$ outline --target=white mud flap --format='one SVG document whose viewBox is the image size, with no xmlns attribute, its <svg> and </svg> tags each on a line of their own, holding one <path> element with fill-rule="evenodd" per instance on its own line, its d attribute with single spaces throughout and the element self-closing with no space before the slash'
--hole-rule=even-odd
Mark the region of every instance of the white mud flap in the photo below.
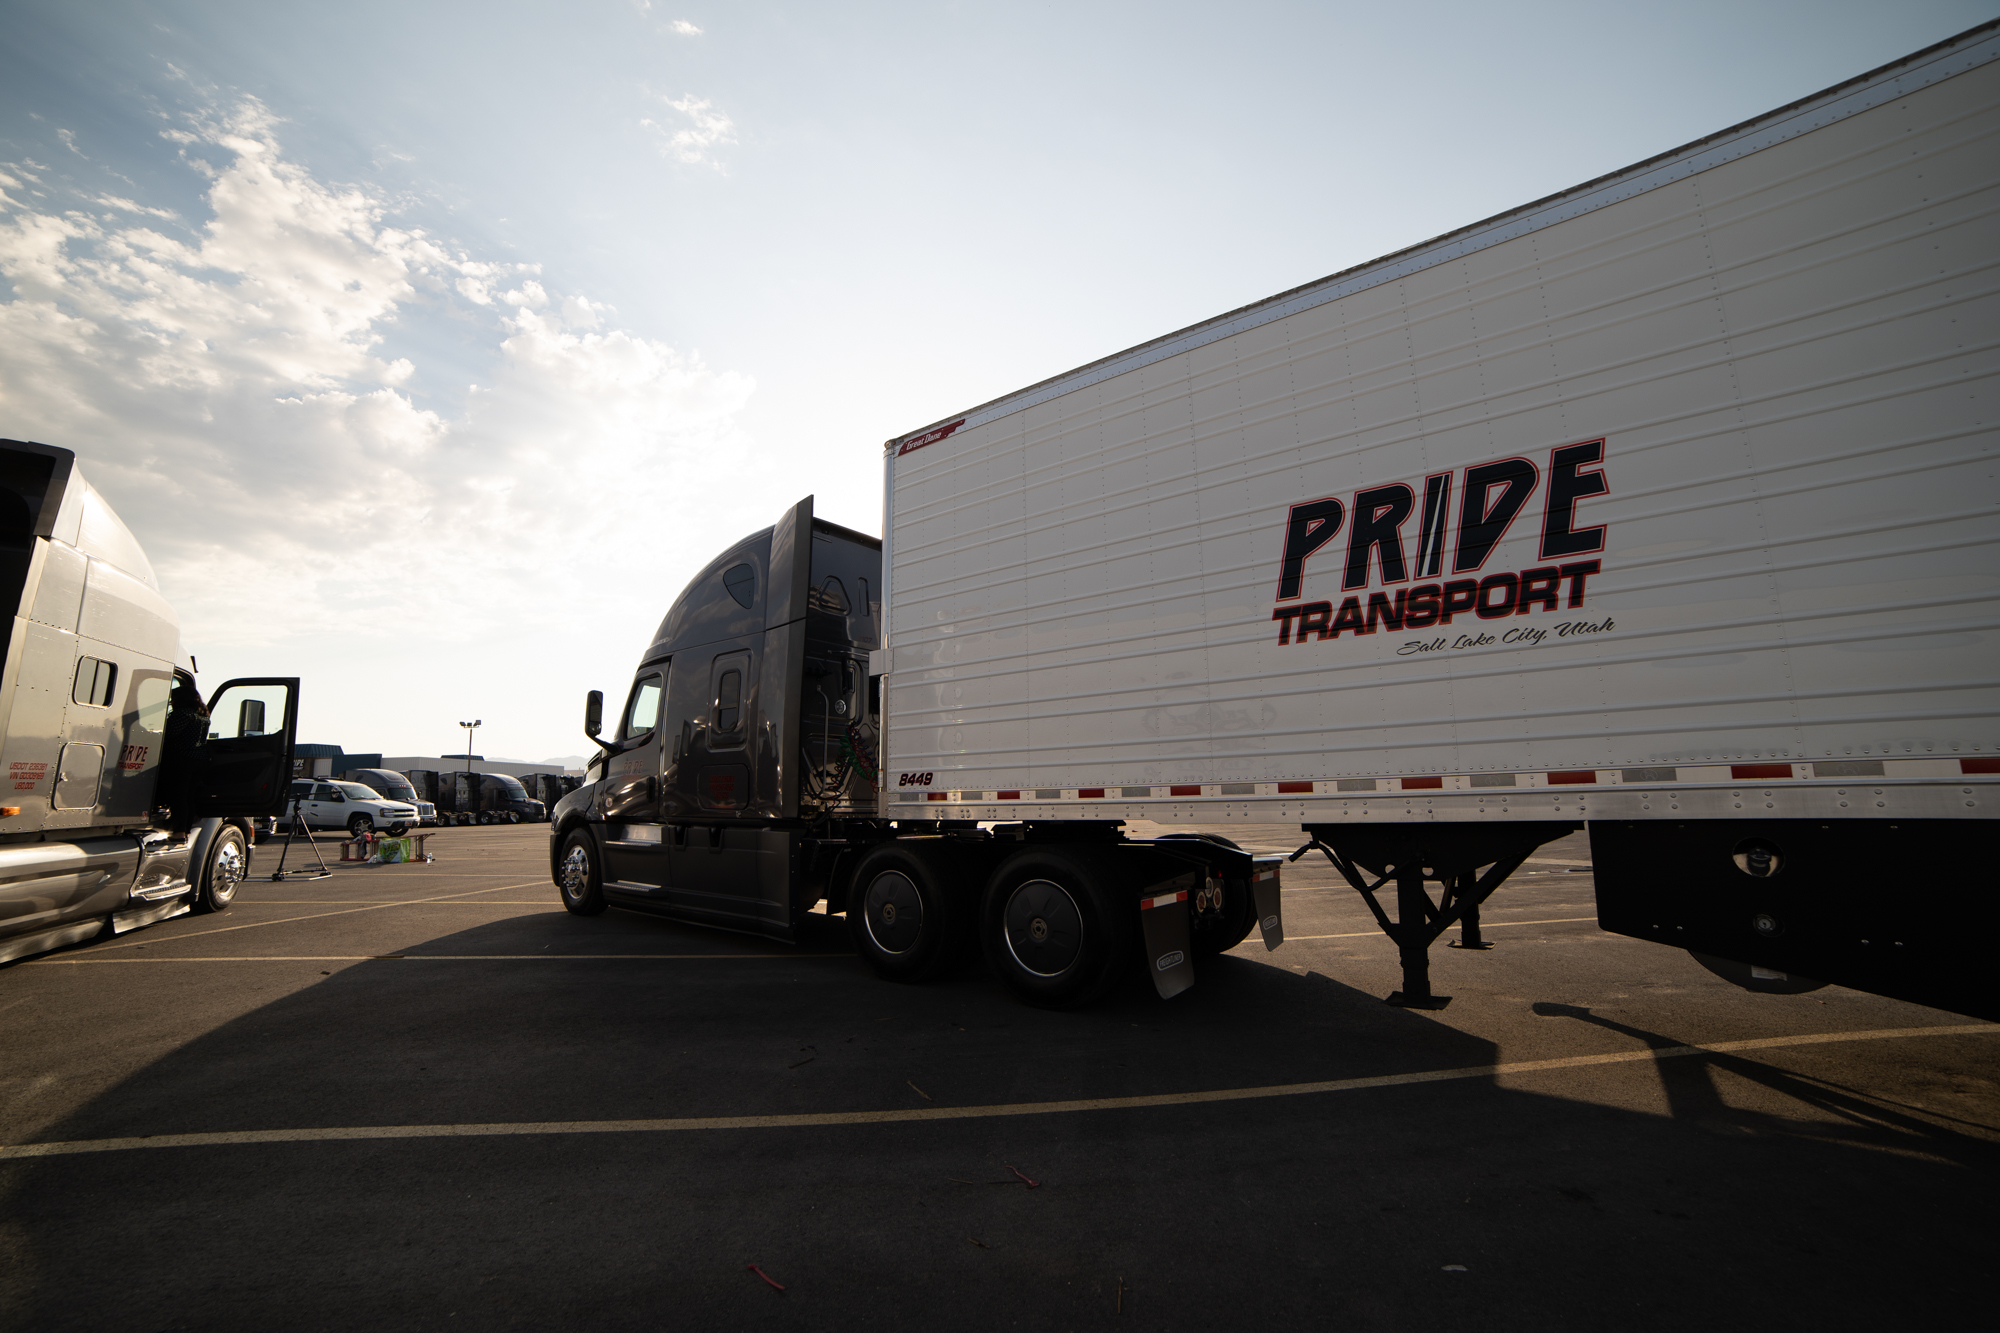
<svg viewBox="0 0 2000 1333">
<path fill-rule="evenodd" d="M 1280 888 L 1280 869 L 1282 858 L 1256 858 L 1252 879 L 1253 900 L 1263 938 L 1267 951 L 1275 950 L 1284 940 Z"/>
<path fill-rule="evenodd" d="M 1158 994 L 1163 999 L 1177 995 L 1194 984 L 1188 902 L 1189 889 L 1172 887 L 1190 881 L 1189 875 L 1154 886 L 1140 900 L 1141 913 L 1149 972 Z"/>
</svg>

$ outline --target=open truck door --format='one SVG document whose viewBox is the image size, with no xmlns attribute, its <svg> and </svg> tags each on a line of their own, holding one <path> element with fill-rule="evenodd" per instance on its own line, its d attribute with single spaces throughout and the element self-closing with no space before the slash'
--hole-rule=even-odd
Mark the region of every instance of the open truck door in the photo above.
<svg viewBox="0 0 2000 1333">
<path fill-rule="evenodd" d="M 195 752 L 190 787 L 195 817 L 216 816 L 264 817 L 283 813 L 293 769 L 299 678 L 246 678 L 227 681 L 210 697 L 207 739 Z"/>
</svg>

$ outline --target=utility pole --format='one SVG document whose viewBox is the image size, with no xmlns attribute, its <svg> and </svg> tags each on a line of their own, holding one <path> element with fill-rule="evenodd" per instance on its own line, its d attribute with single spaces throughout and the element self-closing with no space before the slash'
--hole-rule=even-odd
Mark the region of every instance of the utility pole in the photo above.
<svg viewBox="0 0 2000 1333">
<path fill-rule="evenodd" d="M 477 719 L 471 722 L 460 721 L 459 725 L 467 730 L 467 773 L 475 772 L 473 754 L 475 729 L 484 724 L 482 720 Z"/>
</svg>

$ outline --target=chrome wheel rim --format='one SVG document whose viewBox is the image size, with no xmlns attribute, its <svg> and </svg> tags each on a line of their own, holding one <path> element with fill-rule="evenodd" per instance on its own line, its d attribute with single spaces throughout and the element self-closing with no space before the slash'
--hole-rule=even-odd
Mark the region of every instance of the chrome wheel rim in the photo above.
<svg viewBox="0 0 2000 1333">
<path fill-rule="evenodd" d="M 1037 879 L 1021 884 L 1011 892 L 1003 912 L 1004 933 L 1012 958 L 1027 972 L 1038 977 L 1057 977 L 1074 965 L 1081 953 L 1084 935 L 1081 911 L 1069 891 L 1052 881 Z"/>
<path fill-rule="evenodd" d="M 566 897 L 581 902 L 588 890 L 590 866 L 588 852 L 582 845 L 573 845 L 563 858 L 561 886 Z"/>
<path fill-rule="evenodd" d="M 870 938 L 886 955 L 904 955 L 915 947 L 921 934 L 923 918 L 922 902 L 914 883 L 901 872 L 889 871 L 877 876 L 869 885 L 863 901 L 864 922 Z"/>
<path fill-rule="evenodd" d="M 210 876 L 210 899 L 218 906 L 230 902 L 247 872 L 247 858 L 242 844 L 233 838 L 225 841 L 216 853 Z"/>
</svg>

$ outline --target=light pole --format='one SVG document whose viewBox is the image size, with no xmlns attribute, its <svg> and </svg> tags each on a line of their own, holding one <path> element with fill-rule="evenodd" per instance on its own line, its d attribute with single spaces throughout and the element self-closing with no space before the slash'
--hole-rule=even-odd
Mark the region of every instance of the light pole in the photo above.
<svg viewBox="0 0 2000 1333">
<path fill-rule="evenodd" d="M 475 729 L 484 724 L 482 720 L 477 719 L 471 722 L 460 722 L 459 725 L 467 730 L 467 770 L 469 774 L 474 771 L 473 745 Z"/>
</svg>

